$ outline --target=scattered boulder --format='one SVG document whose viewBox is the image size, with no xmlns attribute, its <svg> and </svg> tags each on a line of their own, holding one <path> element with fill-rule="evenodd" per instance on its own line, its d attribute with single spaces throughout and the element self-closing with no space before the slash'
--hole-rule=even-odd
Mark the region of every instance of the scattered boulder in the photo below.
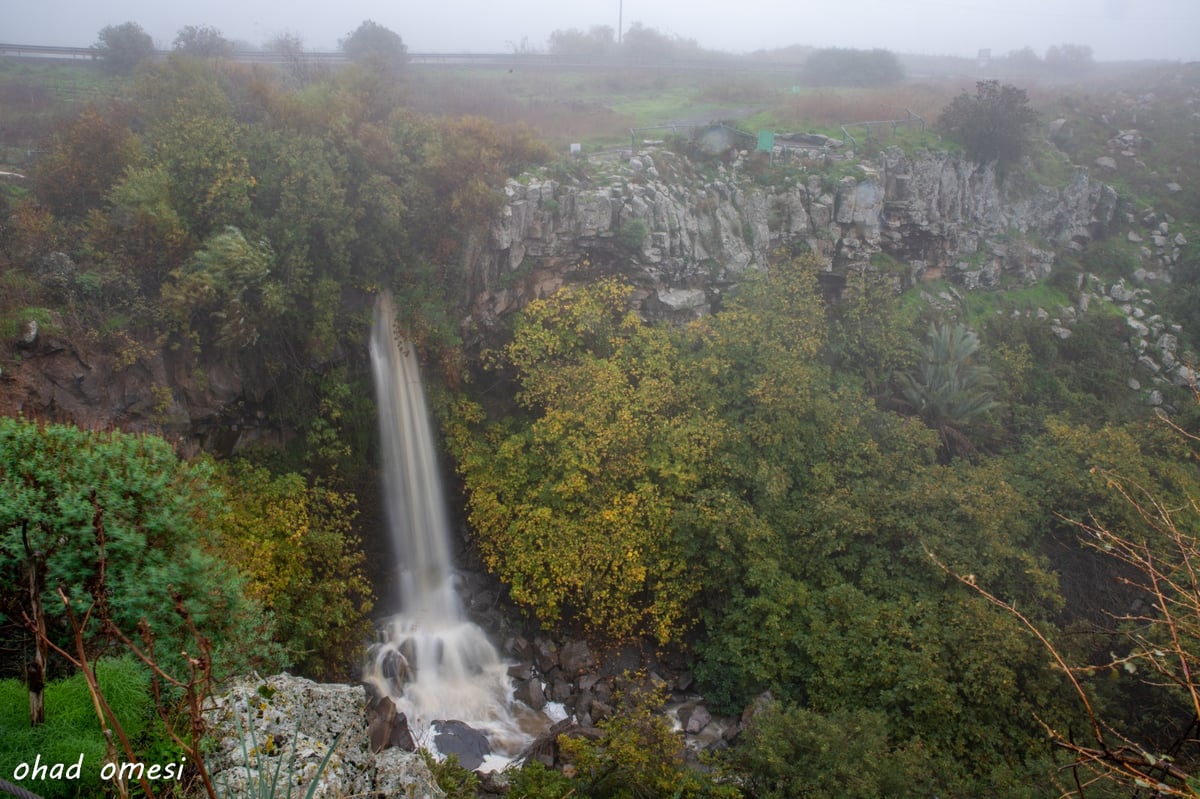
<svg viewBox="0 0 1200 799">
<path fill-rule="evenodd" d="M 411 732 L 406 715 L 398 710 L 390 697 L 384 696 L 370 700 L 367 709 L 367 722 L 372 751 L 376 753 L 394 747 L 409 751 L 415 751 L 417 747 Z"/>
<path fill-rule="evenodd" d="M 540 711 L 545 707 L 547 700 L 540 680 L 534 678 L 516 682 L 514 689 L 514 699 L 522 702 L 535 711 Z"/>
<path fill-rule="evenodd" d="M 24 349 L 32 349 L 36 345 L 39 333 L 39 326 L 36 320 L 30 319 L 23 323 L 20 328 L 17 340 L 17 346 Z"/>
<path fill-rule="evenodd" d="M 434 732 L 434 743 L 440 753 L 446 756 L 455 755 L 460 765 L 469 770 L 475 770 L 482 764 L 485 757 L 492 752 L 486 734 L 461 721 L 453 720 L 437 720 L 430 726 Z"/>
<path fill-rule="evenodd" d="M 567 678 L 574 679 L 593 668 L 595 664 L 595 659 L 585 641 L 579 640 L 569 642 L 562 647 L 559 654 L 559 660 L 563 671 Z"/>
<path fill-rule="evenodd" d="M 539 636 L 533 643 L 533 660 L 536 666 L 543 674 L 547 674 L 559 666 L 559 655 L 557 646 L 553 641 Z"/>
<path fill-rule="evenodd" d="M 684 705 L 680 710 L 679 719 L 684 731 L 689 734 L 697 734 L 712 721 L 712 715 L 702 703 L 696 702 Z"/>
</svg>

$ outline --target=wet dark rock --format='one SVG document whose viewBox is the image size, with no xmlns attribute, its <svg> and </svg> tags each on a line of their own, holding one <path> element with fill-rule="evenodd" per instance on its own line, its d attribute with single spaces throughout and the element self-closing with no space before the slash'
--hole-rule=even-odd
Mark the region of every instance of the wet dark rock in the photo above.
<svg viewBox="0 0 1200 799">
<path fill-rule="evenodd" d="M 773 695 L 770 691 L 766 691 L 754 698 L 748 706 L 743 711 L 741 717 L 741 723 L 744 725 L 749 723 L 753 718 L 766 709 L 775 701 Z"/>
<path fill-rule="evenodd" d="M 483 762 L 484 757 L 492 752 L 486 734 L 460 721 L 454 720 L 437 720 L 431 726 L 434 734 L 434 744 L 443 755 L 455 755 L 460 765 L 467 770 L 476 770 Z"/>
<path fill-rule="evenodd" d="M 580 691 L 590 691 L 599 683 L 601 679 L 600 675 L 592 673 L 581 676 L 577 681 L 577 685 Z"/>
<path fill-rule="evenodd" d="M 509 666 L 507 672 L 509 677 L 515 680 L 522 681 L 533 679 L 533 667 L 531 663 L 525 663 L 519 663 Z"/>
<path fill-rule="evenodd" d="M 571 697 L 573 692 L 571 684 L 560 676 L 552 682 L 550 689 L 550 697 L 552 701 L 566 703 Z"/>
<path fill-rule="evenodd" d="M 594 695 L 590 692 L 584 691 L 575 696 L 572 703 L 573 710 L 577 717 L 581 717 L 590 712 L 591 706 L 595 699 Z"/>
<path fill-rule="evenodd" d="M 572 641 L 565 644 L 559 652 L 559 660 L 562 668 L 569 679 L 574 679 L 593 668 L 595 664 L 595 659 L 585 641 Z"/>
<path fill-rule="evenodd" d="M 517 660 L 532 662 L 535 656 L 535 650 L 531 642 L 522 636 L 515 636 L 508 640 L 504 648 L 507 653 Z"/>
<path fill-rule="evenodd" d="M 600 674 L 605 677 L 621 676 L 627 672 L 632 674 L 644 666 L 646 662 L 640 647 L 635 644 L 630 643 L 622 645 L 616 649 L 607 653 L 602 660 L 600 668 Z"/>
<path fill-rule="evenodd" d="M 372 752 L 378 753 L 385 749 L 395 747 L 408 751 L 416 751 L 416 743 L 411 733 L 406 715 L 398 710 L 389 696 L 370 698 L 367 708 L 367 722 Z"/>
<path fill-rule="evenodd" d="M 545 733 L 537 738 L 518 758 L 523 761 L 534 760 L 548 767 L 553 768 L 560 764 L 560 752 L 558 742 L 559 737 L 564 735 L 573 738 L 581 738 L 592 741 L 599 740 L 602 736 L 602 731 L 593 726 L 584 726 L 568 718 L 555 724 Z"/>
<path fill-rule="evenodd" d="M 400 685 L 410 680 L 410 672 L 407 658 L 398 652 L 391 652 L 386 657 L 381 666 L 382 676 L 393 684 Z"/>
<path fill-rule="evenodd" d="M 483 796 L 503 796 L 508 794 L 510 790 L 510 785 L 507 777 L 503 772 L 489 771 L 481 775 L 479 785 L 479 790 Z"/>
<path fill-rule="evenodd" d="M 540 711 L 545 707 L 546 699 L 541 683 L 538 679 L 530 679 L 517 682 L 514 688 L 514 699 L 522 702 L 535 711 Z"/>
<path fill-rule="evenodd" d="M 686 715 L 682 707 L 680 713 L 680 722 L 683 727 L 685 732 L 689 734 L 697 734 L 712 721 L 712 715 L 703 704 L 697 703 L 683 706 L 686 708 Z"/>
<path fill-rule="evenodd" d="M 533 661 L 542 672 L 547 675 L 560 665 L 558 647 L 554 642 L 538 636 L 533 643 L 534 654 Z"/>
<path fill-rule="evenodd" d="M 614 711 L 610 704 L 595 699 L 590 705 L 589 712 L 594 723 L 597 723 L 613 716 Z"/>
</svg>

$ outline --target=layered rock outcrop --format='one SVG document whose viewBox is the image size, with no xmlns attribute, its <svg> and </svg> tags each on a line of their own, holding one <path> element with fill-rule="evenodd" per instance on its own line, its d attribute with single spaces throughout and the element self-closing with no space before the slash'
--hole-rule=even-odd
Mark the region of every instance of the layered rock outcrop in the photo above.
<svg viewBox="0 0 1200 799">
<path fill-rule="evenodd" d="M 1108 231 L 1119 203 L 1115 191 L 1079 169 L 1064 187 L 1054 188 L 998 178 L 992 167 L 975 164 L 958 154 L 924 151 L 913 155 L 891 148 L 872 163 L 834 165 L 846 175 L 835 180 L 828 169 L 807 172 L 794 166 L 755 164 L 741 156 L 731 164 L 699 164 L 665 148 L 648 148 L 632 156 L 588 161 L 584 176 L 533 174 L 506 184 L 506 203 L 470 262 L 474 293 L 472 320 L 485 326 L 537 296 L 550 293 L 565 282 L 588 279 L 600 272 L 621 273 L 639 289 L 644 311 L 651 315 L 684 316 L 706 311 L 745 270 L 763 267 L 771 250 L 803 243 L 823 257 L 832 275 L 854 268 L 899 264 L 899 278 L 950 276 L 969 287 L 993 285 L 1006 273 L 1031 281 L 1046 276 L 1053 262 L 1053 248 L 1080 247 Z M 1029 237 L 1046 242 L 1045 248 L 1029 245 Z"/>
</svg>

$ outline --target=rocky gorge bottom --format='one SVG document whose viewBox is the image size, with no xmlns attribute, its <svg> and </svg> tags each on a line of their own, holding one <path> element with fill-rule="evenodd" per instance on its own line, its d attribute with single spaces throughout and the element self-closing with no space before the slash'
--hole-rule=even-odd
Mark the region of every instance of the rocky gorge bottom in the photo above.
<svg viewBox="0 0 1200 799">
<path fill-rule="evenodd" d="M 215 743 L 206 760 L 214 785 L 228 797 L 256 796 L 263 782 L 289 785 L 294 795 L 304 795 L 315 780 L 315 799 L 349 796 L 403 797 L 444 797 L 418 748 L 424 748 L 438 756 L 454 755 L 462 766 L 480 773 L 480 796 L 503 796 L 509 791 L 504 772 L 484 765 L 490 753 L 487 735 L 458 720 L 437 720 L 425 731 L 413 730 L 387 697 L 380 697 L 364 685 L 322 684 L 284 673 L 265 678 L 254 675 L 237 679 L 214 699 L 205 719 Z M 558 643 L 544 637 L 527 638 L 516 636 L 505 642 L 515 706 L 538 714 L 545 721 L 527 749 L 513 761 L 536 760 L 549 767 L 561 766 L 560 735 L 595 740 L 602 734 L 599 725 L 618 711 L 621 696 L 648 687 L 667 699 L 663 711 L 685 738 L 688 755 L 695 757 L 703 750 L 724 748 L 741 730 L 751 711 L 739 718 L 713 715 L 694 691 L 694 678 L 680 663 L 665 662 L 646 648 L 630 644 L 596 655 L 586 642 L 575 640 Z"/>
</svg>

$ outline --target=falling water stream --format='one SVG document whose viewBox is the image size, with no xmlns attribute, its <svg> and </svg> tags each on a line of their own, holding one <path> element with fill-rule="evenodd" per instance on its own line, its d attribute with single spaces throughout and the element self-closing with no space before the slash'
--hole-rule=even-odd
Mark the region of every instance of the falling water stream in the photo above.
<svg viewBox="0 0 1200 799">
<path fill-rule="evenodd" d="M 430 725 L 437 720 L 459 720 L 487 734 L 493 752 L 502 759 L 516 756 L 532 739 L 529 720 L 514 712 L 506 666 L 480 627 L 467 619 L 456 586 L 450 546 L 450 527 L 443 498 L 432 432 L 414 348 L 399 339 L 393 329 L 395 313 L 390 294 L 382 294 L 377 302 L 369 345 L 377 397 L 382 449 L 386 516 L 399 566 L 400 613 L 386 622 L 381 641 L 370 649 L 363 678 L 404 712 L 417 739 L 428 746 Z"/>
</svg>

